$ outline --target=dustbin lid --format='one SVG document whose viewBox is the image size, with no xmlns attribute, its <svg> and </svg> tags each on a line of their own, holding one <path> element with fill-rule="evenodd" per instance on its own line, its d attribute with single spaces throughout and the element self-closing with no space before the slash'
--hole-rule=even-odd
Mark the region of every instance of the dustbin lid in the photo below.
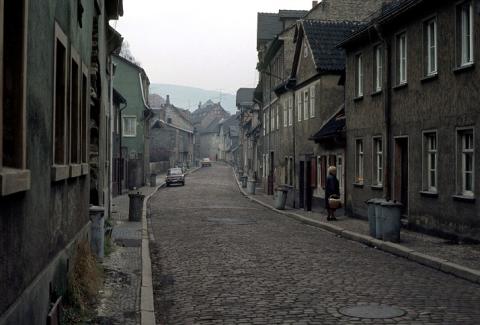
<svg viewBox="0 0 480 325">
<path fill-rule="evenodd" d="M 89 208 L 89 212 L 92 213 L 97 213 L 104 212 L 105 210 L 105 208 L 100 206 L 90 206 Z"/>
<path fill-rule="evenodd" d="M 371 204 L 375 204 L 377 203 L 379 199 L 375 198 L 373 198 L 368 200 L 365 202 L 365 203 L 369 205 Z"/>
<path fill-rule="evenodd" d="M 403 204 L 399 203 L 401 202 L 391 201 L 385 201 L 380 204 L 382 207 L 391 208 L 403 207 Z"/>
</svg>

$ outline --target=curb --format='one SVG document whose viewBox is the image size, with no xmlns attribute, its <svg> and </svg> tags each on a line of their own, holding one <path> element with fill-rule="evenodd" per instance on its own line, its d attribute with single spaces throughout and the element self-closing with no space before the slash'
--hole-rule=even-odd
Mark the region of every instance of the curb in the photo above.
<svg viewBox="0 0 480 325">
<path fill-rule="evenodd" d="M 316 220 L 291 212 L 287 212 L 275 209 L 274 207 L 255 198 L 245 192 L 237 178 L 233 170 L 234 177 L 240 192 L 249 199 L 271 210 L 294 219 L 302 223 L 312 226 L 317 227 L 342 237 L 383 251 L 409 260 L 417 263 L 463 279 L 480 285 L 480 271 L 447 261 L 447 260 L 421 253 L 400 244 L 382 241 L 363 234 L 356 233 L 334 225 Z"/>
<path fill-rule="evenodd" d="M 154 300 L 153 289 L 152 270 L 149 241 L 150 242 L 148 229 L 147 214 L 147 206 L 150 199 L 159 189 L 165 186 L 165 182 L 163 182 L 154 188 L 151 194 L 145 197 L 142 209 L 142 244 L 141 248 L 142 270 L 141 284 L 140 303 L 141 325 L 155 325 Z M 201 167 L 196 168 L 186 172 L 187 175 L 198 171 Z"/>
</svg>

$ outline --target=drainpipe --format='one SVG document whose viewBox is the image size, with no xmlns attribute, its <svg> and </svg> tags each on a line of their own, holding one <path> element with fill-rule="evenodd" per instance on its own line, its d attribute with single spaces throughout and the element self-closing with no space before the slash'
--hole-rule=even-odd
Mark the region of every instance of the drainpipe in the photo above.
<svg viewBox="0 0 480 325">
<path fill-rule="evenodd" d="M 392 59 L 391 46 L 390 42 L 383 36 L 381 29 L 377 23 L 374 27 L 378 35 L 384 46 L 384 58 L 386 75 L 384 74 L 385 79 L 383 80 L 384 100 L 384 117 L 386 138 L 385 143 L 386 155 L 384 175 L 385 199 L 390 200 L 392 197 L 392 165 L 393 156 L 391 122 L 391 76 L 392 78 L 391 67 Z"/>
</svg>

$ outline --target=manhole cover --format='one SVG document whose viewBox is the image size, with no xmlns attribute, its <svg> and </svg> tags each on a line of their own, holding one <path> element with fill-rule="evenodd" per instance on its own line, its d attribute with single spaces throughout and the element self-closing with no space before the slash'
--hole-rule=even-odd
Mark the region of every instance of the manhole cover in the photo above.
<svg viewBox="0 0 480 325">
<path fill-rule="evenodd" d="M 380 319 L 388 319 L 398 317 L 405 315 L 405 311 L 396 307 L 389 306 L 385 305 L 370 304 L 368 305 L 360 305 L 351 307 L 347 307 L 339 309 L 340 313 L 346 316 L 359 318 Z"/>
<path fill-rule="evenodd" d="M 219 224 L 232 225 L 246 225 L 253 224 L 256 222 L 252 220 L 244 218 L 237 218 L 221 217 L 215 218 L 217 217 L 209 217 L 211 218 L 207 218 L 207 221 L 211 223 Z"/>
</svg>

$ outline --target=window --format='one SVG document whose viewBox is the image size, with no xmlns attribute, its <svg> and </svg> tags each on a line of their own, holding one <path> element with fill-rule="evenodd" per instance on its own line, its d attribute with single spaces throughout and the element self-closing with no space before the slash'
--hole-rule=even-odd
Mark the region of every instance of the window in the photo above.
<svg viewBox="0 0 480 325">
<path fill-rule="evenodd" d="M 303 53 L 304 51 L 304 56 L 305 58 L 308 57 L 308 51 L 309 53 L 308 49 L 308 45 L 305 39 L 304 42 L 304 48 Z"/>
<path fill-rule="evenodd" d="M 382 90 L 383 85 L 383 50 L 381 46 L 376 46 L 374 49 L 375 68 L 374 71 L 374 88 L 376 92 L 378 92 Z"/>
<path fill-rule="evenodd" d="M 124 116 L 123 119 L 123 132 L 122 132 L 124 137 L 136 137 L 136 131 L 137 121 L 137 117 L 135 116 Z"/>
<path fill-rule="evenodd" d="M 327 163 L 327 157 L 325 156 L 321 156 L 317 157 L 317 167 L 318 171 L 317 174 L 318 180 L 317 182 L 323 190 L 326 186 Z"/>
<path fill-rule="evenodd" d="M 81 117 L 80 106 L 80 85 L 81 87 L 80 78 L 81 72 L 80 70 L 81 66 L 79 63 L 79 55 L 72 47 L 71 52 L 70 79 L 70 103 L 69 107 L 70 143 L 70 163 L 75 164 L 80 163 L 81 154 L 80 151 L 80 121 Z"/>
<path fill-rule="evenodd" d="M 355 164 L 356 162 L 355 169 L 355 182 L 358 184 L 363 184 L 364 180 L 364 155 L 363 140 L 361 139 L 357 139 L 356 142 L 356 157 Z"/>
<path fill-rule="evenodd" d="M 373 155 L 374 177 L 374 184 L 377 186 L 382 186 L 383 182 L 383 149 L 382 138 L 378 137 L 373 139 Z"/>
<path fill-rule="evenodd" d="M 294 164 L 293 157 L 289 157 L 289 185 L 292 185 L 293 187 L 294 181 Z"/>
<path fill-rule="evenodd" d="M 307 120 L 309 117 L 309 94 L 308 90 L 306 90 L 303 92 L 304 96 L 303 110 L 304 114 L 304 120 Z"/>
<path fill-rule="evenodd" d="M 457 6 L 457 42 L 458 62 L 460 66 L 464 66 L 473 63 L 473 9 L 471 1 L 466 1 L 461 4 Z"/>
<path fill-rule="evenodd" d="M 280 105 L 278 105 L 280 104 L 276 105 L 275 109 L 276 113 L 276 129 L 279 130 L 280 126 Z"/>
<path fill-rule="evenodd" d="M 288 125 L 291 126 L 293 122 L 293 96 L 290 96 L 288 99 Z"/>
<path fill-rule="evenodd" d="M 265 137 L 266 133 L 266 126 L 267 122 L 266 118 L 266 114 L 264 111 L 263 116 L 263 134 Z"/>
<path fill-rule="evenodd" d="M 302 120 L 302 94 L 303 93 L 299 92 L 297 94 L 297 118 L 298 122 L 301 122 Z"/>
<path fill-rule="evenodd" d="M 89 82 L 88 78 L 89 72 L 87 66 L 83 64 L 82 69 L 82 88 L 81 101 L 82 99 L 81 106 L 81 162 L 86 164 L 88 161 L 88 131 L 89 111 L 90 101 Z"/>
<path fill-rule="evenodd" d="M 314 85 L 310 87 L 310 116 L 311 118 L 315 117 L 315 87 Z"/>
<path fill-rule="evenodd" d="M 465 129 L 458 131 L 458 137 L 460 149 L 460 161 L 459 161 L 461 169 L 461 194 L 465 196 L 469 196 L 473 197 L 474 193 L 474 136 L 473 129 Z"/>
<path fill-rule="evenodd" d="M 438 157 L 437 152 L 437 132 L 425 132 L 424 137 L 425 162 L 426 162 L 424 174 L 425 174 L 424 178 L 426 181 L 426 189 L 430 192 L 437 192 L 437 161 Z"/>
<path fill-rule="evenodd" d="M 287 127 L 288 123 L 288 118 L 289 108 L 287 104 L 289 104 L 289 97 L 288 99 L 283 101 L 283 126 L 286 127 Z"/>
<path fill-rule="evenodd" d="M 275 107 L 273 106 L 269 108 L 270 120 L 270 132 L 273 132 L 275 129 Z"/>
<path fill-rule="evenodd" d="M 289 174 L 289 158 L 287 157 L 285 157 L 284 172 L 284 184 L 288 184 L 289 180 L 288 178 Z"/>
<path fill-rule="evenodd" d="M 355 73 L 356 81 L 356 85 L 355 83 L 356 89 L 356 97 L 362 97 L 363 95 L 363 71 L 362 56 L 361 54 L 356 56 L 356 65 L 355 63 L 356 69 L 356 75 Z"/>
<path fill-rule="evenodd" d="M 55 165 L 67 165 L 67 84 L 67 75 L 68 71 L 67 64 L 67 45 L 68 41 L 66 36 L 58 25 L 56 25 L 55 34 L 56 32 L 55 55 L 54 80 L 54 128 L 53 133 L 54 158 L 53 160 Z"/>
<path fill-rule="evenodd" d="M 397 36 L 397 83 L 399 84 L 403 84 L 407 83 L 407 37 L 406 33 L 403 33 Z"/>
<path fill-rule="evenodd" d="M 426 75 L 433 75 L 437 73 L 437 26 L 436 17 L 426 22 L 424 26 L 424 38 L 425 38 L 424 42 L 426 57 Z"/>
</svg>

